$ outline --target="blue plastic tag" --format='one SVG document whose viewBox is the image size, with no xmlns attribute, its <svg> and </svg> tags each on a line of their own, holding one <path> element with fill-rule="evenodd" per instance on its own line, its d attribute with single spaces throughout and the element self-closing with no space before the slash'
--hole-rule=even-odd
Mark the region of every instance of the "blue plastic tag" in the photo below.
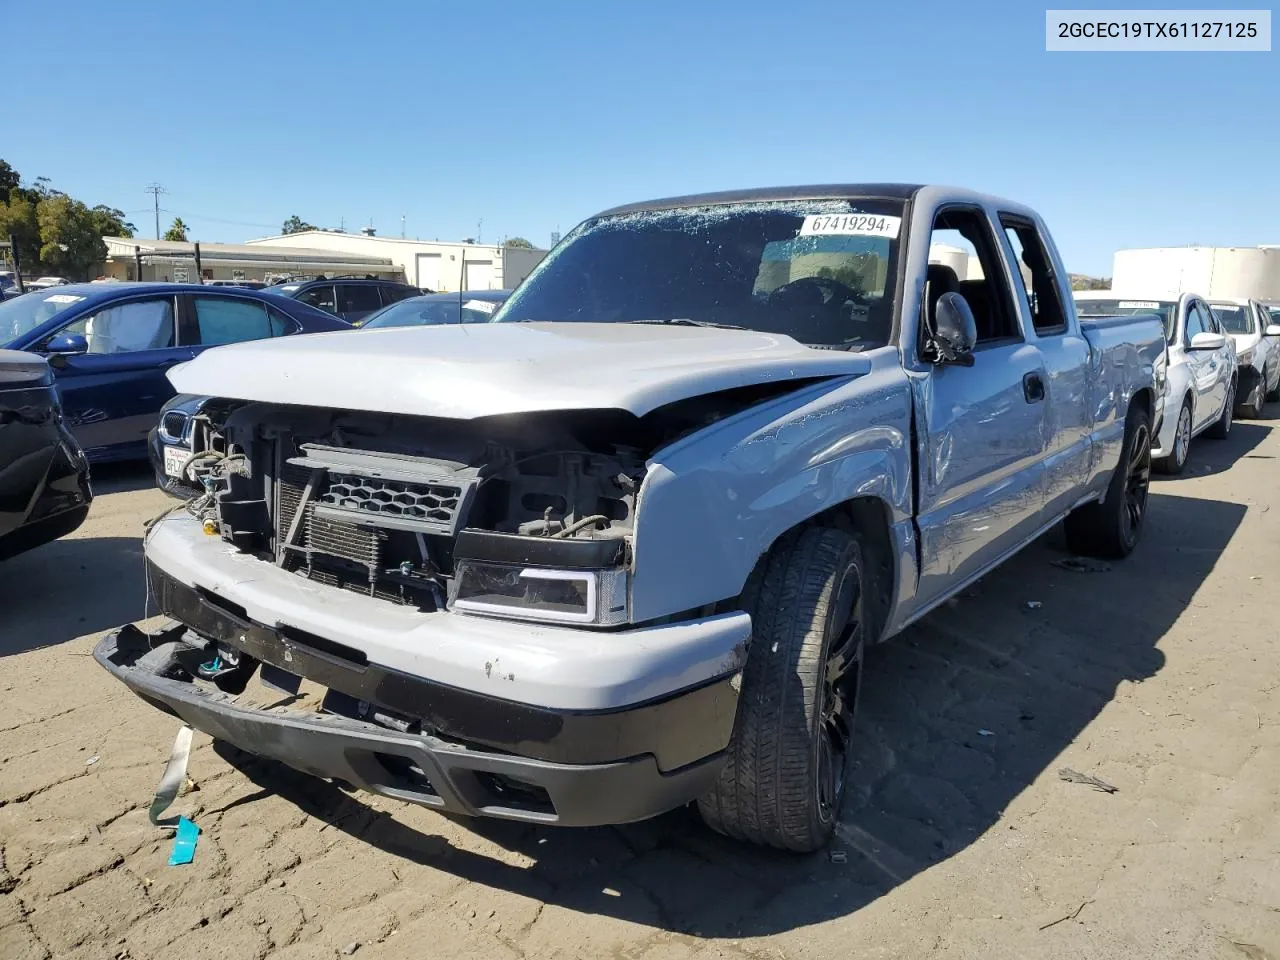
<svg viewBox="0 0 1280 960">
<path fill-rule="evenodd" d="M 196 824 L 185 817 L 180 817 L 175 836 L 174 846 L 168 863 L 172 866 L 190 864 L 193 860 L 200 829 Z"/>
</svg>

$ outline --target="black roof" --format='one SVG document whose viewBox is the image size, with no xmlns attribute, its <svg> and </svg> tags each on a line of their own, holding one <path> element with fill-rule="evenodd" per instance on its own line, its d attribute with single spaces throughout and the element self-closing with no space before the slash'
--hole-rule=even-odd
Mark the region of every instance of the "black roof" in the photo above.
<svg viewBox="0 0 1280 960">
<path fill-rule="evenodd" d="M 603 216 L 677 208 L 723 204 L 818 199 L 874 198 L 908 200 L 923 186 L 918 184 L 888 183 L 857 183 L 774 187 L 704 193 L 641 202 L 614 207 L 596 215 Z"/>
</svg>

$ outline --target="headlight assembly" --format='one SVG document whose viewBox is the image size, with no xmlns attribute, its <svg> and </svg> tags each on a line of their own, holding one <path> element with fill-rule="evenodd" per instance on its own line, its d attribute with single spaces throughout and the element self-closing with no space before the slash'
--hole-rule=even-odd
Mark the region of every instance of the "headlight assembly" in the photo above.
<svg viewBox="0 0 1280 960">
<path fill-rule="evenodd" d="M 449 592 L 449 608 L 460 612 L 590 627 L 613 627 L 628 622 L 628 572 L 624 562 L 626 545 L 620 540 L 582 540 L 519 536 L 464 529 L 454 546 L 454 573 Z"/>
<path fill-rule="evenodd" d="M 611 626 L 627 622 L 627 575 L 625 570 L 559 570 L 514 566 L 473 561 L 462 561 L 457 564 L 451 590 L 451 607 L 455 610 L 524 619 L 596 626 Z"/>
</svg>

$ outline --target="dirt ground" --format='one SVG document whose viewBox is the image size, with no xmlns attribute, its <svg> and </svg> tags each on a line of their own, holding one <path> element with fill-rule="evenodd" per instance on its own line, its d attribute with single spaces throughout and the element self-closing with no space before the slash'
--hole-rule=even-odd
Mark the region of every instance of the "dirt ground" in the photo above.
<svg viewBox="0 0 1280 960">
<path fill-rule="evenodd" d="M 1197 440 L 1186 477 L 1154 483 L 1146 537 L 1133 558 L 1108 570 L 1064 570 L 1061 542 L 1053 533 L 954 602 L 869 656 L 857 759 L 837 844 L 828 852 L 800 858 L 744 849 L 708 833 L 687 810 L 626 828 L 573 831 L 451 820 L 423 809 L 355 794 L 197 738 L 189 772 L 198 786 L 175 804 L 204 830 L 193 865 L 167 867 L 170 842 L 145 814 L 178 725 L 112 681 L 89 656 L 101 631 L 143 614 L 140 523 L 167 504 L 144 471 L 99 470 L 93 516 L 74 537 L 9 561 L 0 575 L 0 958 L 381 958 L 915 958 L 1280 958 L 1280 669 L 1274 599 L 1280 579 L 1280 430 L 1262 421 L 1238 424 L 1229 441 Z M 1113 794 L 1058 777 L 1064 767 L 1117 786 Z"/>
</svg>

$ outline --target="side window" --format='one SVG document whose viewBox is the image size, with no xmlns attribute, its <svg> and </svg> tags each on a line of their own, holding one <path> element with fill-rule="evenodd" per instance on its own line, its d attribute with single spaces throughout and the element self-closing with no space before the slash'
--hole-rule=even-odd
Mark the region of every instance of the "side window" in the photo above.
<svg viewBox="0 0 1280 960">
<path fill-rule="evenodd" d="M 1185 342 L 1189 344 L 1191 339 L 1198 333 L 1207 332 L 1206 322 L 1199 303 L 1193 300 L 1188 302 L 1186 317 L 1186 323 Z"/>
<path fill-rule="evenodd" d="M 334 287 L 329 283 L 309 289 L 299 295 L 295 299 L 331 314 L 337 314 L 338 310 L 334 293 Z"/>
<path fill-rule="evenodd" d="M 1021 334 L 995 241 L 984 211 L 971 208 L 947 208 L 936 215 L 930 239 L 930 262 L 927 276 L 925 306 L 931 326 L 931 312 L 939 297 L 946 292 L 961 293 L 974 315 L 978 344 L 1007 339 L 1021 339 Z"/>
<path fill-rule="evenodd" d="M 1066 329 L 1066 316 L 1048 251 L 1039 232 L 1031 222 L 1018 218 L 1001 216 L 1001 222 L 1013 253 L 1022 281 L 1024 295 L 1034 328 L 1039 336 L 1064 333 Z"/>
<path fill-rule="evenodd" d="M 403 287 L 384 286 L 379 288 L 382 305 L 388 305 L 398 302 L 416 294 L 416 291 Z"/>
<path fill-rule="evenodd" d="M 381 308 L 382 304 L 377 287 L 372 285 L 360 284 L 338 284 L 338 313 L 343 316 L 354 315 L 358 316 L 365 315 Z"/>
<path fill-rule="evenodd" d="M 194 303 L 201 345 L 212 345 L 232 343 L 266 338 L 273 335 L 269 318 L 265 306 L 257 302 L 227 297 L 195 296 Z"/>
<path fill-rule="evenodd" d="M 1220 322 L 1216 313 L 1206 305 L 1202 305 L 1201 309 L 1205 316 L 1205 326 L 1208 331 L 1214 333 L 1221 333 L 1222 331 Z"/>
<path fill-rule="evenodd" d="M 275 308 L 268 307 L 269 322 L 271 331 L 271 336 L 275 337 L 288 335 L 297 332 L 300 328 L 298 323 Z"/>
<path fill-rule="evenodd" d="M 79 319 L 60 332 L 67 334 L 78 334 L 85 337 L 89 354 L 116 354 L 168 348 L 175 345 L 175 315 L 173 297 L 135 301 L 109 306 L 89 316 Z"/>
</svg>

